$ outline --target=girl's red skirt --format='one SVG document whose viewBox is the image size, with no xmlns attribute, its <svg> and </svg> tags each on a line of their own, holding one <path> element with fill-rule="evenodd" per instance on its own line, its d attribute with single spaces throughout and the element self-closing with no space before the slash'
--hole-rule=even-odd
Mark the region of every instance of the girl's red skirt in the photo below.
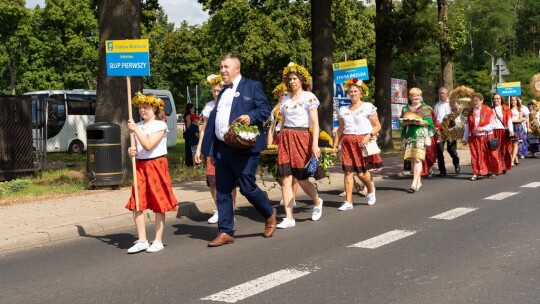
<svg viewBox="0 0 540 304">
<path fill-rule="evenodd" d="M 167 157 L 164 156 L 147 160 L 136 160 L 136 168 L 137 186 L 139 198 L 139 211 L 149 209 L 156 213 L 163 213 L 169 211 L 176 211 L 178 202 L 173 192 L 171 179 L 169 174 Z M 132 188 L 132 195 L 125 207 L 130 210 L 136 210 L 135 193 L 134 185 Z"/>
<path fill-rule="evenodd" d="M 498 174 L 497 155 L 496 150 L 490 150 L 487 146 L 487 140 L 495 136 L 492 134 L 488 136 L 473 136 L 469 137 L 469 145 L 471 158 L 471 162 L 474 175 L 486 175 L 490 172 Z"/>
<path fill-rule="evenodd" d="M 374 155 L 366 157 L 363 157 L 362 153 L 362 149 L 360 145 L 363 139 L 368 134 L 362 135 L 344 134 L 341 141 L 341 145 L 342 167 L 344 172 L 351 172 L 364 173 L 368 171 L 377 171 L 383 168 L 383 164 L 382 159 L 379 154 Z"/>
<path fill-rule="evenodd" d="M 312 138 L 311 133 L 307 130 L 301 130 L 285 128 L 280 133 L 278 145 L 278 168 L 280 176 L 284 177 L 292 175 L 298 180 L 305 180 L 309 177 L 306 171 L 305 166 L 313 154 L 312 149 Z M 319 165 L 313 177 L 318 180 L 324 178 L 325 176 L 324 172 Z"/>
</svg>

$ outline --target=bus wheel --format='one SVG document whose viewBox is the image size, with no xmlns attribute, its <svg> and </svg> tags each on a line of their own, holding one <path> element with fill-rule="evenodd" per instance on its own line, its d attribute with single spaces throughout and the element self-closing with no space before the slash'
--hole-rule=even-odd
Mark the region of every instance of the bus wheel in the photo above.
<svg viewBox="0 0 540 304">
<path fill-rule="evenodd" d="M 75 140 L 71 142 L 68 149 L 68 153 L 81 154 L 83 153 L 84 146 L 82 142 L 79 140 Z"/>
</svg>

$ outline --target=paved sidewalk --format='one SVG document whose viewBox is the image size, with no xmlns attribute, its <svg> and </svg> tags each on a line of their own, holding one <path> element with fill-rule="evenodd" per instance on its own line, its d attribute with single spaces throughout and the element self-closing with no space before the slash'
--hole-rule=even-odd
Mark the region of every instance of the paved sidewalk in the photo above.
<svg viewBox="0 0 540 304">
<path fill-rule="evenodd" d="M 36 246 L 47 243 L 86 235 L 99 233 L 103 231 L 134 226 L 132 214 L 124 207 L 131 194 L 131 188 L 123 188 L 119 190 L 97 190 L 91 194 L 53 199 L 32 203 L 21 204 L 10 206 L 0 206 L 0 212 L 2 219 L 0 226 L 1 235 L 0 240 L 0 251 L 32 246 Z M 180 200 L 178 212 L 167 212 L 167 218 L 172 218 L 204 212 L 210 213 L 215 208 L 209 192 L 204 181 L 174 184 L 173 187 L 176 197 Z M 402 171 L 403 161 L 396 157 L 383 157 L 384 169 L 373 176 L 377 179 L 401 176 L 410 174 Z M 341 191 L 343 187 L 341 166 L 337 165 L 330 169 L 331 183 L 326 179 L 319 181 L 318 187 L 321 192 L 332 191 Z M 268 190 L 275 182 L 269 177 L 264 177 L 265 187 L 259 179 L 259 184 L 263 190 L 267 190 L 269 198 L 276 203 L 281 199 L 281 192 L 279 187 Z M 470 165 L 469 149 L 460 149 L 459 153 L 462 165 Z M 242 195 L 238 195 L 237 205 L 242 206 L 250 204 Z M 453 168 L 450 157 L 445 153 L 447 168 Z M 148 212 L 146 217 L 147 221 L 153 220 L 153 212 Z"/>
</svg>

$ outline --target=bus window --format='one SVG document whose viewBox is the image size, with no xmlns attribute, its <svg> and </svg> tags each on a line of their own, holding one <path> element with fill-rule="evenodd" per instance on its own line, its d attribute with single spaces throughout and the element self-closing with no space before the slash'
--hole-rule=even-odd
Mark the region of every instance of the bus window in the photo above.
<svg viewBox="0 0 540 304">
<path fill-rule="evenodd" d="M 62 129 L 66 121 L 66 114 L 65 103 L 63 98 L 56 98 L 54 99 L 50 99 L 48 103 L 48 107 L 47 130 L 47 140 L 57 135 Z"/>
<path fill-rule="evenodd" d="M 66 98 L 67 104 L 68 109 L 67 110 L 69 115 L 95 115 L 96 105 L 96 95 L 72 94 L 66 94 Z"/>
</svg>

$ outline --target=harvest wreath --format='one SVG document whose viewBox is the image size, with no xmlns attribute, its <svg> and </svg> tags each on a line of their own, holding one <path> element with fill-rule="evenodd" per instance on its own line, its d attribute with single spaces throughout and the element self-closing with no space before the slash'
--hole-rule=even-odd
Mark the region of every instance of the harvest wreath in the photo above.
<svg viewBox="0 0 540 304">
<path fill-rule="evenodd" d="M 278 163 L 277 159 L 278 149 L 278 145 L 269 145 L 268 149 L 261 151 L 259 164 L 260 166 L 260 176 L 264 183 L 263 177 L 264 173 L 269 173 L 277 181 L 281 178 L 279 174 Z M 340 150 L 334 148 L 328 147 L 321 147 L 321 155 L 319 160 L 321 164 L 319 164 L 328 178 L 330 183 L 330 176 L 328 171 L 328 167 L 332 166 L 337 159 L 336 153 Z M 325 145 L 331 146 L 332 139 L 325 131 L 321 131 L 319 137 L 321 143 L 325 143 Z"/>
</svg>

